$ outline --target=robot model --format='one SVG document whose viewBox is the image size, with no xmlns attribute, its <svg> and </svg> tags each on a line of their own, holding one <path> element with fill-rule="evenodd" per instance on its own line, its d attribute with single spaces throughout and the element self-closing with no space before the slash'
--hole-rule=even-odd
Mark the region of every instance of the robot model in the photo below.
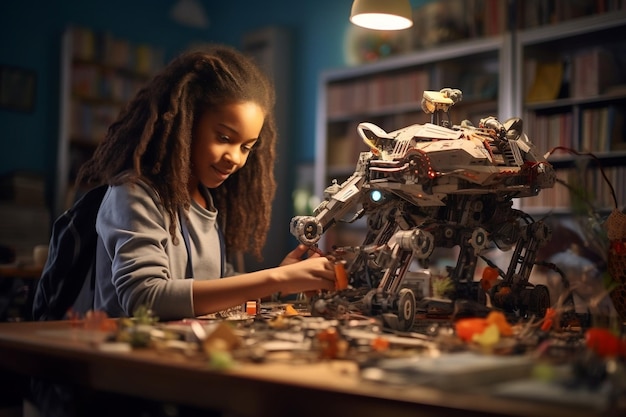
<svg viewBox="0 0 626 417">
<path fill-rule="evenodd" d="M 485 303 L 488 293 L 493 306 L 515 314 L 542 314 L 550 304 L 547 287 L 528 283 L 538 248 L 550 239 L 550 228 L 513 207 L 513 199 L 533 196 L 555 184 L 555 173 L 550 163 L 539 154 L 524 132 L 522 119 L 513 118 L 501 123 L 494 117 L 483 118 L 477 128 L 465 119 L 459 127 L 445 119 L 450 107 L 463 98 L 460 90 L 446 88 L 440 91 L 425 91 L 421 108 L 432 117 L 430 123 L 412 125 L 389 133 L 371 123 L 361 123 L 356 130 L 370 151 L 360 153 L 355 172 L 342 184 L 335 182 L 324 191 L 324 199 L 310 216 L 296 216 L 291 220 L 290 231 L 302 243 L 315 248 L 324 233 L 339 222 L 353 222 L 364 216 L 368 227 L 361 246 L 335 248 L 329 255 L 344 262 L 348 285 L 312 300 L 312 314 L 336 316 L 344 312 L 356 312 L 368 316 L 382 316 L 385 326 L 405 332 L 412 328 L 422 295 L 405 285 L 405 279 L 412 261 L 427 269 L 434 249 L 459 247 L 459 253 L 455 266 L 448 269 L 454 288 L 454 299 L 467 299 Z M 483 288 L 474 278 L 478 257 L 488 262 L 483 253 L 495 246 L 502 251 L 513 251 L 507 271 L 496 268 L 500 275 L 490 288 Z M 351 254 L 350 262 L 345 262 L 346 254 Z"/>
</svg>

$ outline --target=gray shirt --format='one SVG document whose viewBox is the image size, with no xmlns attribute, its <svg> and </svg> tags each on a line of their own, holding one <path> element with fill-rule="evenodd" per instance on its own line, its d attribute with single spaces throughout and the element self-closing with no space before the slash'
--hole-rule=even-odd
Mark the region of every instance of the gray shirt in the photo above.
<svg viewBox="0 0 626 417">
<path fill-rule="evenodd" d="M 111 317 L 131 316 L 138 307 L 144 305 L 152 309 L 156 316 L 163 320 L 172 320 L 193 316 L 192 279 L 185 279 L 188 260 L 187 249 L 178 218 L 176 235 L 179 243 L 175 246 L 169 233 L 170 218 L 161 205 L 155 191 L 144 183 L 110 186 L 104 197 L 97 217 L 96 228 L 99 236 L 96 265 L 96 281 L 92 308 L 105 311 Z M 188 216 L 187 224 L 194 279 L 218 279 L 221 275 L 222 254 L 216 220 L 217 213 L 208 190 L 203 189 L 210 208 L 206 209 L 192 201 Z M 233 267 L 227 264 L 224 276 L 234 275 Z"/>
</svg>

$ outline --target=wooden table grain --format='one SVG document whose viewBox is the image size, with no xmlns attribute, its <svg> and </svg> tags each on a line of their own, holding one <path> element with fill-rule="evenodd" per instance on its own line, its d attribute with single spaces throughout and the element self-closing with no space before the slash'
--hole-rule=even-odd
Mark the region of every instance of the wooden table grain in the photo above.
<svg viewBox="0 0 626 417">
<path fill-rule="evenodd" d="M 111 352 L 101 350 L 81 327 L 68 321 L 44 322 L 0 323 L 0 368 L 28 376 L 44 377 L 81 384 L 92 389 L 222 411 L 243 417 L 264 416 L 310 416 L 314 417 L 379 416 L 399 417 L 410 416 L 479 416 L 588 417 L 602 414 L 585 409 L 495 397 L 486 392 L 451 392 L 423 386 L 396 386 L 365 381 L 360 378 L 356 364 L 350 361 L 328 361 L 296 364 L 287 362 L 241 363 L 229 370 L 221 371 L 211 369 L 206 361 L 178 355 L 167 354 L 151 349 L 135 349 L 129 352 Z"/>
</svg>

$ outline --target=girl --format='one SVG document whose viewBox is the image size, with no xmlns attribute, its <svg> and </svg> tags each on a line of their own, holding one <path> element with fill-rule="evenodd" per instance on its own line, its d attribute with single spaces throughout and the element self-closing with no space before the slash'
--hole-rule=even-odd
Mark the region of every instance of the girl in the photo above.
<svg viewBox="0 0 626 417">
<path fill-rule="evenodd" d="M 329 259 L 313 254 L 307 257 L 307 247 L 299 246 L 289 253 L 279 267 L 236 275 L 229 263 L 223 261 L 225 254 L 250 252 L 259 258 L 268 233 L 272 201 L 276 187 L 273 175 L 276 135 L 273 116 L 274 90 L 268 79 L 250 59 L 230 47 L 216 45 L 205 51 L 187 52 L 178 57 L 137 94 L 110 127 L 105 138 L 89 161 L 82 166 L 77 182 L 86 185 L 110 184 L 98 213 L 96 227 L 99 237 L 96 266 L 95 294 L 82 293 L 78 303 L 89 303 L 94 310 L 104 310 L 110 317 L 131 316 L 139 306 L 147 306 L 163 321 L 208 314 L 276 293 L 295 293 L 335 288 L 334 266 Z"/>
</svg>

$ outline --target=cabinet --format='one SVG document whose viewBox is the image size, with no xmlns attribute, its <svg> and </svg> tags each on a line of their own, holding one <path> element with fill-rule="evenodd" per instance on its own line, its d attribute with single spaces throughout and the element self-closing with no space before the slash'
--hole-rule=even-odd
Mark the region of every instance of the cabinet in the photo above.
<svg viewBox="0 0 626 417">
<path fill-rule="evenodd" d="M 624 117 L 626 106 L 626 11 L 623 2 L 588 2 L 583 10 L 576 9 L 582 2 L 527 0 L 507 3 L 514 18 L 509 27 L 494 36 L 476 38 L 413 52 L 356 67 L 326 71 L 319 77 L 316 134 L 315 195 L 321 197 L 325 188 L 335 179 L 340 183 L 354 171 L 359 152 L 368 149 L 357 139 L 356 126 L 362 121 L 372 122 L 389 131 L 430 120 L 420 107 L 422 91 L 448 87 L 462 89 L 463 101 L 452 107 L 450 117 L 454 124 L 466 118 L 476 125 L 483 116 L 495 115 L 502 121 L 514 116 L 523 117 L 525 132 L 542 153 L 560 145 L 583 151 L 593 151 L 614 187 L 619 204 L 626 202 L 626 147 Z M 550 158 L 560 178 L 566 180 L 572 172 L 583 173 L 589 190 L 594 190 L 602 206 L 613 206 L 612 197 L 598 169 L 598 162 L 588 157 L 574 157 L 570 154 L 554 152 Z M 570 210 L 569 191 L 558 183 L 553 189 L 543 190 L 538 197 L 521 199 L 514 203 L 524 210 L 544 213 L 557 209 Z M 347 244 L 353 234 L 362 235 L 363 227 L 357 224 L 330 229 L 322 246 Z"/>
<path fill-rule="evenodd" d="M 538 196 L 520 200 L 520 208 L 531 213 L 568 212 L 572 209 L 572 193 L 583 193 L 596 209 L 614 209 L 615 202 L 610 189 L 599 168 L 601 167 L 614 189 L 618 206 L 626 203 L 626 127 L 624 121 L 626 113 L 626 10 L 613 9 L 601 10 L 596 8 L 616 3 L 593 2 L 588 10 L 592 15 L 541 26 L 523 27 L 516 33 L 515 51 L 520 75 L 516 81 L 514 111 L 523 117 L 527 133 L 539 149 L 548 151 L 559 146 L 594 154 L 598 159 L 587 156 L 580 156 L 558 149 L 548 157 L 557 170 L 558 183 L 551 189 L 542 191 Z M 530 22 L 538 21 L 531 17 Z M 575 10 L 570 13 L 581 14 Z"/>
<path fill-rule="evenodd" d="M 98 33 L 86 28 L 78 27 L 69 27 L 63 32 L 61 50 L 60 110 L 56 185 L 54 213 L 56 217 L 72 204 L 80 190 L 76 190 L 74 185 L 77 173 L 81 165 L 91 156 L 97 145 L 105 136 L 109 125 L 113 122 L 124 105 L 163 63 L 163 54 L 159 49 L 143 44 L 132 44 L 126 40 L 115 37 L 109 33 Z"/>
</svg>

